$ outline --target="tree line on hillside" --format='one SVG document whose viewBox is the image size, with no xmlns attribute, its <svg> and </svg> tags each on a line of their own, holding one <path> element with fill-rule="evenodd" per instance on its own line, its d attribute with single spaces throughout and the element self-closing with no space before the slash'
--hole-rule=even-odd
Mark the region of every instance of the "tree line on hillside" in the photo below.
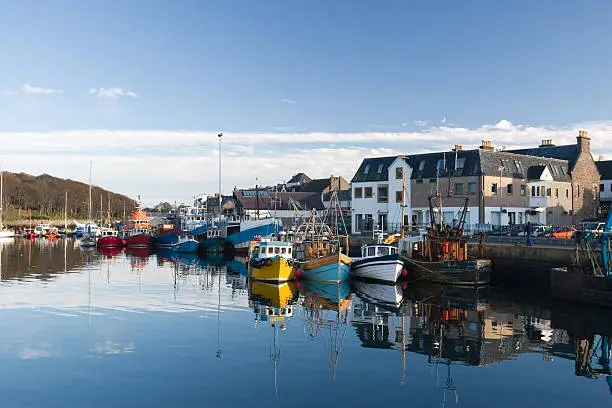
<svg viewBox="0 0 612 408">
<path fill-rule="evenodd" d="M 57 217 L 64 214 L 66 191 L 68 195 L 67 203 L 69 219 L 87 219 L 89 211 L 89 185 L 87 184 L 67 179 L 61 179 L 46 174 L 35 176 L 23 173 L 14 173 L 4 172 L 3 210 L 6 218 L 27 218 L 29 213 L 35 214 L 36 218 L 48 218 Z M 135 206 L 135 201 L 126 196 L 108 191 L 96 186 L 92 186 L 92 219 L 100 219 L 101 202 L 102 200 L 102 210 L 105 217 L 110 203 L 111 216 L 115 219 L 123 217 L 124 212 L 129 215 Z"/>
</svg>

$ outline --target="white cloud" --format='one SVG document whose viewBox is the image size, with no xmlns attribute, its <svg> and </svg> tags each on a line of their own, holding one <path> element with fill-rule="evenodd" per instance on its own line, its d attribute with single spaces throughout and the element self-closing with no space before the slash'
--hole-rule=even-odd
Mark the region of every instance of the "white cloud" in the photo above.
<svg viewBox="0 0 612 408">
<path fill-rule="evenodd" d="M 426 121 L 420 120 L 416 120 L 412 123 L 416 126 L 418 126 L 423 127 L 428 125 L 428 122 Z"/>
<path fill-rule="evenodd" d="M 47 88 L 34 86 L 26 83 L 22 86 L 21 91 L 25 93 L 32 94 L 59 94 L 63 93 L 63 91 L 59 89 Z"/>
<path fill-rule="evenodd" d="M 281 104 L 282 103 L 291 104 L 295 104 L 298 103 L 294 100 L 286 98 L 284 98 L 280 99 Z"/>
<path fill-rule="evenodd" d="M 133 196 L 141 193 L 146 204 L 162 201 L 186 200 L 197 193 L 217 191 L 218 140 L 216 131 L 110 130 L 74 130 L 49 132 L 0 132 L 0 144 L 6 147 L 3 151 L 5 168 L 9 171 L 23 171 L 33 174 L 49 173 L 58 176 L 87 182 L 88 162 L 93 160 L 93 180 L 95 184 Z M 311 177 L 327 177 L 331 174 L 343 176 L 350 180 L 363 158 L 368 156 L 421 153 L 431 151 L 450 151 L 455 144 L 462 144 L 464 149 L 477 148 L 483 140 L 491 140 L 496 147 L 516 148 L 538 146 L 542 139 L 551 139 L 558 145 L 575 143 L 578 129 L 586 129 L 592 137 L 591 146 L 595 155 L 612 156 L 612 120 L 557 127 L 539 127 L 518 125 L 505 121 L 473 128 L 453 127 L 449 125 L 422 128 L 418 131 L 389 131 L 353 133 L 238 133 L 224 132 L 223 145 L 222 185 L 225 192 L 230 192 L 234 186 L 242 187 L 254 185 L 256 176 L 263 183 L 270 184 L 289 179 L 292 175 L 288 169 L 294 172 L 303 171 Z M 13 140 L 25 141 L 16 145 Z"/>
<path fill-rule="evenodd" d="M 112 87 L 110 88 L 93 88 L 89 90 L 90 94 L 94 94 L 99 98 L 118 99 L 121 97 L 130 97 L 135 98 L 139 96 L 135 93 L 118 87 Z"/>
</svg>

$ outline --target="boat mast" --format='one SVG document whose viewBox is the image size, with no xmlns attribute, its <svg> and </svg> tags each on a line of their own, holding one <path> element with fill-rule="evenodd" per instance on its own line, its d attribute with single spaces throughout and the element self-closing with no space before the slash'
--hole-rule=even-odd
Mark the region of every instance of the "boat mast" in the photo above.
<svg viewBox="0 0 612 408">
<path fill-rule="evenodd" d="M 258 186 L 257 183 L 255 187 L 256 199 L 256 219 L 259 220 L 260 211 L 259 210 L 259 199 Z"/>
<path fill-rule="evenodd" d="M 1 162 L 0 165 L 0 229 L 3 229 L 3 170 Z"/>
<path fill-rule="evenodd" d="M 405 226 L 404 224 L 405 212 L 405 198 L 406 180 L 405 169 L 402 169 L 402 193 L 401 214 L 401 227 L 400 238 L 404 238 L 405 231 L 404 233 Z"/>
<path fill-rule="evenodd" d="M 66 190 L 65 195 L 65 200 L 64 223 L 64 228 L 66 231 L 67 227 L 67 210 L 68 206 L 67 205 L 68 193 Z"/>
<path fill-rule="evenodd" d="M 100 199 L 100 227 L 102 227 L 104 222 L 103 217 L 103 195 L 101 192 Z"/>
<path fill-rule="evenodd" d="M 219 221 L 221 220 L 222 208 L 222 202 L 221 189 L 222 191 L 221 182 L 222 178 L 221 177 L 222 166 L 221 157 L 222 159 L 221 153 L 222 153 L 221 149 L 222 145 L 221 145 L 223 133 L 218 133 L 219 145 L 219 185 L 218 189 L 219 195 Z"/>
<path fill-rule="evenodd" d="M 88 218 L 88 222 L 92 221 L 91 220 L 92 212 L 91 214 L 92 208 L 92 186 L 91 181 L 92 167 L 92 163 L 90 160 L 89 167 L 89 199 Z"/>
</svg>

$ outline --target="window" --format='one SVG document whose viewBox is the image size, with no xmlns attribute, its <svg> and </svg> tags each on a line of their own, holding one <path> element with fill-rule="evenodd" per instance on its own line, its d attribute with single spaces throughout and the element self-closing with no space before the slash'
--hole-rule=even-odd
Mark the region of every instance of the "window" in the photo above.
<svg viewBox="0 0 612 408">
<path fill-rule="evenodd" d="M 372 187 L 365 187 L 364 190 L 364 198 L 372 198 Z"/>
<path fill-rule="evenodd" d="M 445 170 L 445 161 L 444 159 L 440 159 L 439 161 L 438 159 L 437 169 L 440 170 Z"/>
<path fill-rule="evenodd" d="M 423 180 L 421 179 L 417 179 L 416 182 L 416 184 L 423 184 Z"/>
<path fill-rule="evenodd" d="M 566 189 L 566 198 L 569 198 L 569 189 Z"/>
<path fill-rule="evenodd" d="M 579 184 L 577 187 L 577 197 L 580 197 L 580 192 L 581 190 Z"/>
<path fill-rule="evenodd" d="M 457 159 L 456 168 L 458 169 L 462 169 L 464 168 L 466 159 L 464 158 L 459 158 Z"/>
<path fill-rule="evenodd" d="M 513 186 L 512 184 L 508 184 L 507 187 L 507 195 L 513 195 Z"/>
<path fill-rule="evenodd" d="M 423 171 L 424 167 L 425 167 L 426 161 L 424 160 L 422 160 L 419 165 L 419 171 Z"/>
<path fill-rule="evenodd" d="M 381 174 L 383 170 L 384 165 L 381 163 L 380 165 L 379 163 L 378 172 L 380 174 Z"/>
<path fill-rule="evenodd" d="M 557 187 L 555 190 L 555 197 L 558 198 L 559 196 L 559 190 Z"/>
<path fill-rule="evenodd" d="M 454 193 L 457 194 L 463 194 L 463 183 L 455 183 L 454 188 Z"/>
<path fill-rule="evenodd" d="M 361 187 L 357 187 L 355 188 L 354 189 L 354 198 L 356 199 L 361 198 L 363 197 L 362 193 L 362 189 Z"/>
<path fill-rule="evenodd" d="M 360 232 L 363 228 L 363 218 L 362 214 L 356 214 L 355 217 L 356 228 L 356 232 Z"/>
<path fill-rule="evenodd" d="M 540 188 L 538 185 L 536 188 L 536 196 L 538 196 L 539 198 L 540 194 Z"/>
<path fill-rule="evenodd" d="M 378 188 L 377 201 L 380 203 L 387 203 L 388 201 L 388 187 L 386 186 L 378 186 Z"/>
<path fill-rule="evenodd" d="M 551 190 L 553 189 L 549 188 L 546 191 L 546 195 L 547 197 L 551 197 L 552 196 L 552 192 Z"/>
<path fill-rule="evenodd" d="M 604 184 L 600 184 L 600 192 L 605 192 L 605 188 Z"/>
<path fill-rule="evenodd" d="M 397 167 L 395 170 L 395 175 L 396 179 L 402 179 L 403 177 L 403 168 L 401 167 Z"/>
<path fill-rule="evenodd" d="M 291 254 L 292 253 L 292 249 L 290 246 L 287 250 L 288 254 Z"/>
<path fill-rule="evenodd" d="M 526 185 L 522 184 L 520 187 L 520 195 L 522 196 L 526 196 Z"/>
<path fill-rule="evenodd" d="M 498 186 L 497 183 L 493 183 L 491 188 L 491 192 L 493 195 L 497 195 Z"/>
<path fill-rule="evenodd" d="M 430 178 L 429 181 L 431 183 L 436 183 L 437 181 L 437 179 L 435 178 Z"/>
<path fill-rule="evenodd" d="M 477 188 L 476 183 L 472 182 L 470 183 L 468 183 L 468 193 L 471 194 L 476 194 L 477 190 Z"/>
<path fill-rule="evenodd" d="M 532 186 L 531 191 L 531 195 L 532 197 L 536 196 L 536 187 L 534 186 Z"/>
<path fill-rule="evenodd" d="M 284 246 L 282 249 L 281 247 L 281 252 L 282 254 L 286 254 L 286 249 Z"/>
<path fill-rule="evenodd" d="M 370 166 L 368 165 L 366 165 L 364 169 L 364 174 L 368 174 L 369 172 L 369 170 Z"/>
<path fill-rule="evenodd" d="M 387 229 L 387 214 L 379 214 L 378 217 L 378 228 L 384 231 L 388 230 Z"/>
<path fill-rule="evenodd" d="M 404 204 L 403 203 L 403 191 L 396 191 L 396 203 Z"/>
<path fill-rule="evenodd" d="M 368 256 L 375 256 L 376 254 L 376 247 L 371 246 L 369 247 L 368 248 Z"/>
</svg>

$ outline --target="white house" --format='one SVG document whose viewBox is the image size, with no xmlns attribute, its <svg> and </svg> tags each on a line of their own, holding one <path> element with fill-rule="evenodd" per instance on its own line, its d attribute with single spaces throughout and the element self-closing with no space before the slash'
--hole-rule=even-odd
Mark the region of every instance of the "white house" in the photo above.
<svg viewBox="0 0 612 408">
<path fill-rule="evenodd" d="M 351 181 L 352 186 L 351 221 L 353 233 L 368 232 L 378 228 L 390 233 L 400 230 L 402 223 L 401 216 L 404 205 L 404 221 L 406 225 L 411 218 L 411 198 L 410 181 L 412 170 L 405 156 L 391 156 L 393 157 L 369 158 L 364 159 Z"/>
<path fill-rule="evenodd" d="M 608 216 L 607 215 L 612 203 L 612 160 L 605 161 L 600 159 L 596 164 L 600 175 L 600 210 L 603 217 Z"/>
</svg>

